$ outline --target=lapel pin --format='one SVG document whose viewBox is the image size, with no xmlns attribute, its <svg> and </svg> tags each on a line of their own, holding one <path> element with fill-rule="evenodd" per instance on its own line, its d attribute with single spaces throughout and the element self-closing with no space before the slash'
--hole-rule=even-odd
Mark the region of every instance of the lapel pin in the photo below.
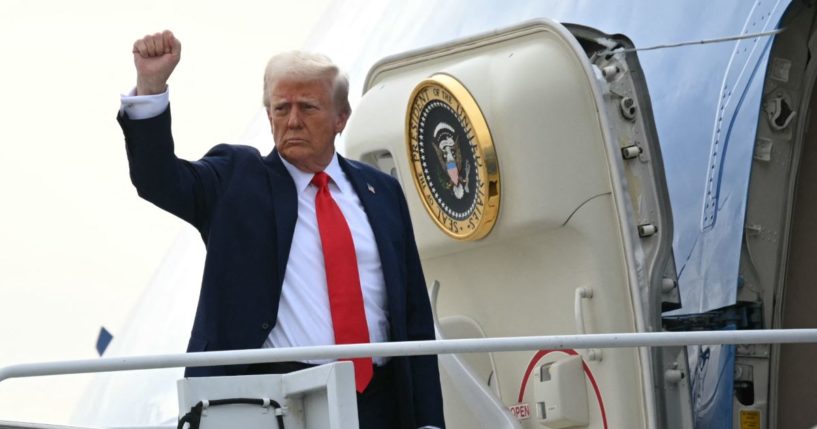
<svg viewBox="0 0 817 429">
<path fill-rule="evenodd" d="M 375 189 L 371 184 L 367 183 L 367 187 L 370 192 L 374 194 L 375 194 Z"/>
</svg>

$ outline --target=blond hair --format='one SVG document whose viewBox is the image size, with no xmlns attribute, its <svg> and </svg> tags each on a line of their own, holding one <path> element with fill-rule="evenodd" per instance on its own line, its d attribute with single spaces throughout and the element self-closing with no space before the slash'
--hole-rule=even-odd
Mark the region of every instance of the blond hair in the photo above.
<svg viewBox="0 0 817 429">
<path fill-rule="evenodd" d="M 299 80 L 313 80 L 326 79 L 331 83 L 333 90 L 333 97 L 336 107 L 340 113 L 351 114 L 351 107 L 348 100 L 349 81 L 347 76 L 325 55 L 301 51 L 291 51 L 274 55 L 267 63 L 264 76 L 264 84 L 263 103 L 266 109 L 270 110 L 270 93 L 276 82 L 283 78 L 293 78 Z"/>
</svg>

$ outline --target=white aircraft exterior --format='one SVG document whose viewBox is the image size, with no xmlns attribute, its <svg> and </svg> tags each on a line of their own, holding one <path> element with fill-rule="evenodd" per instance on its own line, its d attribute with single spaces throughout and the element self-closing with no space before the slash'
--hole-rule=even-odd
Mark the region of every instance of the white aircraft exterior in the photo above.
<svg viewBox="0 0 817 429">
<path fill-rule="evenodd" d="M 389 172 L 401 182 L 408 201 L 428 283 L 440 282 L 432 298 L 441 339 L 596 333 L 815 327 L 808 272 L 816 241 L 813 167 L 817 152 L 809 141 L 816 67 L 810 60 L 817 9 L 811 1 L 595 1 L 495 2 L 488 1 L 366 2 L 337 0 L 329 8 L 304 49 L 325 52 L 351 74 L 354 113 L 342 138 L 343 153 Z M 817 356 L 816 345 L 757 345 L 538 351 L 467 354 L 441 360 L 448 427 L 483 427 L 470 407 L 462 376 L 476 381 L 506 409 L 517 427 L 788 428 L 817 426 L 817 375 L 811 363 Z M 196 234 L 185 232 L 169 252 L 125 330 L 116 334 L 105 356 L 183 352 L 192 322 L 204 253 Z M 175 424 L 178 413 L 175 387 L 181 368 L 98 375 L 76 415 L 74 424 L 101 427 L 156 427 Z M 548 370 L 585 387 L 561 392 L 556 418 L 536 407 L 552 396 Z M 260 112 L 240 143 L 272 149 L 265 116 Z M 442 144 L 447 126 L 467 139 Z M 585 414 L 566 412 L 581 402 Z M 439 100 L 440 111 L 427 106 L 428 100 Z"/>
</svg>

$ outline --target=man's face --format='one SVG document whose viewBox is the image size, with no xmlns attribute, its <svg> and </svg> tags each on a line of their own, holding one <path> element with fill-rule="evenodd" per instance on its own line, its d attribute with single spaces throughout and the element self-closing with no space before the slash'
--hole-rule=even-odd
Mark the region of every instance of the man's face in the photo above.
<svg viewBox="0 0 817 429">
<path fill-rule="evenodd" d="M 340 113 L 334 102 L 332 84 L 329 79 L 309 80 L 298 80 L 290 78 L 282 78 L 275 83 L 270 94 L 270 107 L 268 113 L 276 148 L 282 157 L 302 171 L 315 172 L 322 171 L 329 163 L 334 153 L 334 139 L 336 134 L 342 131 L 348 118 L 348 114 Z"/>
</svg>

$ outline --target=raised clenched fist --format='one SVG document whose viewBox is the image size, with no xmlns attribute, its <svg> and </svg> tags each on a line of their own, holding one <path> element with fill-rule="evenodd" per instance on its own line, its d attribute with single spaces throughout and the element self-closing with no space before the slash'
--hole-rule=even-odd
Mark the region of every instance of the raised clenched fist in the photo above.
<svg viewBox="0 0 817 429">
<path fill-rule="evenodd" d="M 165 30 L 164 32 L 148 35 L 134 42 L 133 49 L 134 62 L 137 73 L 137 88 L 136 95 L 149 95 L 164 92 L 169 78 L 180 59 L 181 51 L 181 44 L 171 31 Z"/>
</svg>

